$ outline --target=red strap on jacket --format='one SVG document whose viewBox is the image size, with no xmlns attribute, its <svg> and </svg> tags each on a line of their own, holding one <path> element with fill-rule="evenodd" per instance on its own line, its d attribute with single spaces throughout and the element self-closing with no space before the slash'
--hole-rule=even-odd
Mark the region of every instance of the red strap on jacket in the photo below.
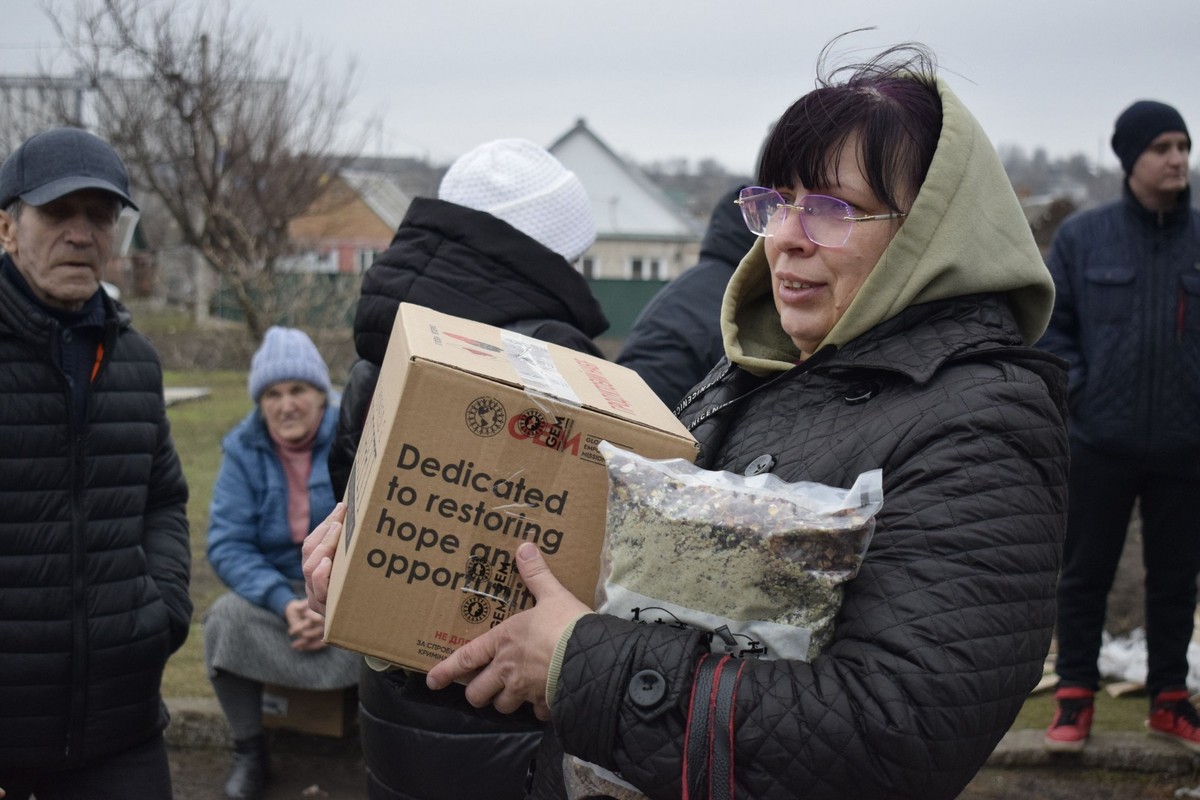
<svg viewBox="0 0 1200 800">
<path fill-rule="evenodd" d="M 734 764 L 734 716 L 736 693 L 744 663 L 726 655 L 705 654 L 697 666 L 690 699 L 687 729 L 685 734 L 682 782 L 682 800 L 733 800 L 735 793 Z"/>
<path fill-rule="evenodd" d="M 709 737 L 710 762 L 709 777 L 709 800 L 732 800 L 735 796 L 734 765 L 734 715 L 737 688 L 745 662 L 725 656 L 715 679 L 711 700 L 712 706 Z"/>
</svg>

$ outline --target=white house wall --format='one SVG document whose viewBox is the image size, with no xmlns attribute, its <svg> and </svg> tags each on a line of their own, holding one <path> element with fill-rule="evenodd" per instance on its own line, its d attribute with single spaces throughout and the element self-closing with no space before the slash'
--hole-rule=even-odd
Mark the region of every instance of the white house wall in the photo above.
<svg viewBox="0 0 1200 800">
<path fill-rule="evenodd" d="M 589 278 L 624 280 L 670 280 L 694 263 L 698 257 L 703 226 L 689 217 L 635 165 L 620 157 L 580 120 L 549 148 L 555 157 L 578 176 L 589 196 L 597 224 L 597 240 L 581 259 L 579 268 Z"/>
<path fill-rule="evenodd" d="M 590 262 L 590 271 L 584 268 L 585 276 L 592 278 L 626 280 L 639 279 L 632 273 L 635 259 L 643 264 L 642 280 L 670 280 L 698 261 L 700 245 L 697 241 L 666 241 L 657 239 L 639 240 L 601 238 L 585 253 L 584 260 Z M 656 260 L 662 265 L 660 273 L 654 275 L 650 270 L 650 264 Z"/>
<path fill-rule="evenodd" d="M 598 234 L 669 236 L 691 237 L 694 233 L 677 213 L 666 207 L 633 178 L 623 166 L 615 164 L 610 156 L 583 135 L 567 136 L 555 146 L 554 154 L 563 164 L 576 173 L 588 192 L 596 218 Z"/>
</svg>

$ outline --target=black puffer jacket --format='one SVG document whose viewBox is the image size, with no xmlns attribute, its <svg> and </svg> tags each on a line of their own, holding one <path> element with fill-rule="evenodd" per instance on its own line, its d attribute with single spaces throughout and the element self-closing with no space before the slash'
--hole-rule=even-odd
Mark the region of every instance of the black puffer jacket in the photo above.
<svg viewBox="0 0 1200 800">
<path fill-rule="evenodd" d="M 685 409 L 682 418 L 701 442 L 701 466 L 739 473 L 765 455 L 779 478 L 849 487 L 862 471 L 883 468 L 884 503 L 865 562 L 846 590 L 833 641 L 813 663 L 746 660 L 733 710 L 737 798 L 954 798 L 985 760 L 1040 677 L 1052 630 L 1068 459 L 1065 429 L 1065 375 L 1059 359 L 1024 346 L 1002 298 L 976 296 L 914 306 L 838 351 L 826 349 L 791 371 L 761 379 L 727 363 Z M 679 798 L 689 695 L 701 647 L 697 634 L 590 614 L 578 623 L 566 651 L 553 710 L 555 730 L 568 751 L 618 772 L 653 798 Z M 666 691 L 657 703 L 639 705 L 633 692 L 613 692 L 646 669 L 663 677 Z M 548 746 L 539 756 L 537 798 L 559 797 L 556 757 Z"/>
<path fill-rule="evenodd" d="M 129 314 L 106 297 L 103 362 L 92 384 L 83 428 L 71 422 L 71 392 L 57 362 L 56 340 L 64 331 L 7 279 L 0 277 L 0 756 L 0 768 L 65 768 L 100 758 L 143 742 L 164 729 L 168 719 L 158 691 L 166 658 L 186 640 L 192 607 L 188 594 L 190 555 L 185 507 L 188 490 L 165 418 L 160 361 L 148 341 L 130 327 Z"/>
<path fill-rule="evenodd" d="M 757 238 L 744 223 L 736 201 L 741 186 L 723 194 L 713 211 L 704 237 L 698 262 L 660 290 L 642 310 L 625 340 L 615 362 L 635 370 L 668 407 L 674 408 L 689 390 L 698 383 L 724 355 L 720 322 L 720 308 L 725 289 L 738 264 Z"/>
<path fill-rule="evenodd" d="M 565 259 L 496 217 L 441 200 L 415 199 L 390 246 L 366 272 L 354 324 L 356 348 L 361 359 L 352 366 L 342 402 L 337 441 L 329 459 L 336 495 L 343 494 L 399 303 L 414 303 L 445 313 L 519 331 L 523 334 L 599 356 L 592 338 L 607 329 L 608 322 L 583 277 Z M 360 733 L 374 797 L 390 799 L 483 797 L 499 800 L 521 797 L 528 763 L 541 738 L 543 726 L 528 709 L 510 716 L 469 706 L 459 684 L 435 693 L 426 689 L 423 675 L 396 670 L 377 673 L 365 667 L 360 682 Z"/>
<path fill-rule="evenodd" d="M 1162 468 L 1194 476 L 1200 468 L 1200 303 L 1200 212 L 1189 206 L 1190 192 L 1184 192 L 1177 210 L 1167 213 L 1152 212 L 1141 206 L 1126 186 L 1122 200 L 1071 216 L 1057 232 L 1047 261 L 1057 287 L 1054 318 L 1039 345 L 1068 360 L 1072 434 L 1091 446 L 1115 454 L 1157 458 Z"/>
</svg>

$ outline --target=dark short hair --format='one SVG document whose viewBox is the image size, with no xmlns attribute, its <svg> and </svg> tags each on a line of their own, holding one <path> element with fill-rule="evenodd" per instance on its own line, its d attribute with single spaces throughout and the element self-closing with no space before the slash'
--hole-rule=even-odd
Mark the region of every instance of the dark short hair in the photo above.
<svg viewBox="0 0 1200 800">
<path fill-rule="evenodd" d="M 903 211 L 901 203 L 912 200 L 927 175 L 941 131 L 942 109 L 933 54 L 920 45 L 908 43 L 891 47 L 866 63 L 827 69 L 830 50 L 840 37 L 824 47 L 818 61 L 817 87 L 793 103 L 776 123 L 760 156 L 758 180 L 762 185 L 777 188 L 798 184 L 814 188 L 831 186 L 841 149 L 849 136 L 860 134 L 860 157 L 867 183 L 879 199 L 892 211 Z"/>
</svg>

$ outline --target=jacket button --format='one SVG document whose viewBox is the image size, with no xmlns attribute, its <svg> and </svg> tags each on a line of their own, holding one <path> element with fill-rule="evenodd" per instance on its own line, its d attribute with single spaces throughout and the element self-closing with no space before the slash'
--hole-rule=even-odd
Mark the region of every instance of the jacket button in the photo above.
<svg viewBox="0 0 1200 800">
<path fill-rule="evenodd" d="M 847 405 L 857 405 L 868 401 L 876 394 L 880 391 L 880 385 L 873 381 L 869 381 L 854 384 L 848 388 L 844 400 Z"/>
<path fill-rule="evenodd" d="M 744 471 L 744 475 L 748 477 L 768 472 L 770 472 L 775 464 L 775 457 L 769 454 L 764 454 L 755 459 L 748 465 Z"/>
<path fill-rule="evenodd" d="M 652 670 L 642 670 L 634 675 L 629 686 L 629 695 L 634 704 L 643 708 L 648 708 L 658 704 L 666 694 L 666 680 L 659 672 Z"/>
</svg>

